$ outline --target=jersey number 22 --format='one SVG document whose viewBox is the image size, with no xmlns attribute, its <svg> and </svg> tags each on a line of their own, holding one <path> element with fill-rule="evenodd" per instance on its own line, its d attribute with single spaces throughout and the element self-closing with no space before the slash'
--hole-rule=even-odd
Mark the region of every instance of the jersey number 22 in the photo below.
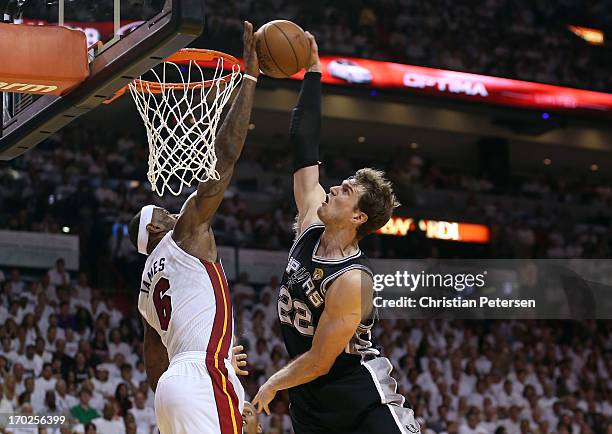
<svg viewBox="0 0 612 434">
<path fill-rule="evenodd" d="M 298 299 L 293 300 L 287 288 L 281 285 L 278 304 L 278 312 L 280 321 L 296 328 L 299 333 L 306 336 L 313 336 L 315 331 L 312 322 L 312 314 L 306 303 Z"/>
</svg>

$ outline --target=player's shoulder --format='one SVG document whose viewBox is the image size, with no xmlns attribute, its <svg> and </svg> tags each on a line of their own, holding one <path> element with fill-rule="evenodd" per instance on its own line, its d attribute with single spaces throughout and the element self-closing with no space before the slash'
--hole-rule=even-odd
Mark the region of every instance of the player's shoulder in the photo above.
<svg viewBox="0 0 612 434">
<path fill-rule="evenodd" d="M 289 257 L 291 255 L 297 246 L 305 243 L 311 240 L 318 239 L 325 229 L 325 225 L 321 223 L 313 223 L 302 230 L 297 234 L 290 250 Z"/>
<path fill-rule="evenodd" d="M 327 304 L 331 299 L 340 300 L 351 299 L 364 296 L 372 293 L 373 289 L 373 280 L 371 271 L 364 267 L 350 267 L 350 266 L 326 285 L 325 294 Z"/>
<path fill-rule="evenodd" d="M 308 234 L 322 233 L 326 226 L 320 221 L 316 221 L 306 225 L 305 225 L 300 229 L 296 230 L 296 238 L 294 243 L 298 241 Z"/>
<path fill-rule="evenodd" d="M 307 212 L 303 219 L 301 218 L 299 214 L 297 215 L 294 230 L 296 233 L 300 233 L 313 226 L 320 225 L 325 225 L 318 216 L 316 209 L 314 209 Z"/>
<path fill-rule="evenodd" d="M 177 221 L 174 227 L 174 240 L 181 240 L 190 237 L 196 236 L 203 230 L 209 230 L 211 224 L 211 220 L 202 221 L 199 217 L 196 202 L 195 192 L 186 200 L 182 207 Z"/>
<path fill-rule="evenodd" d="M 364 288 L 373 287 L 373 276 L 371 271 L 369 268 L 361 266 L 355 267 L 348 266 L 346 271 L 342 272 L 329 286 L 330 289 L 339 287 L 348 292 Z"/>
<path fill-rule="evenodd" d="M 325 295 L 325 306 L 328 311 L 333 311 L 339 314 L 348 310 L 355 309 L 362 304 L 362 300 L 367 300 L 371 299 L 373 288 L 373 281 L 370 274 L 361 269 L 355 268 L 343 273 L 330 284 L 327 289 Z"/>
</svg>

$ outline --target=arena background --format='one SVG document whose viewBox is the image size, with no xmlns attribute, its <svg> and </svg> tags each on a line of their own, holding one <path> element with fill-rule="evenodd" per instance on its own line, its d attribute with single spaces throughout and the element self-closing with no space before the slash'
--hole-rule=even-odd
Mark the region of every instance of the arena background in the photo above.
<svg viewBox="0 0 612 434">
<path fill-rule="evenodd" d="M 432 70 L 416 70 L 409 82 L 417 85 L 386 88 L 374 82 L 351 84 L 336 75 L 323 87 L 322 184 L 327 188 L 364 165 L 386 170 L 403 204 L 394 216 L 400 219 L 362 242 L 362 249 L 375 259 L 472 258 L 528 259 L 561 258 L 605 259 L 610 256 L 612 109 L 567 103 L 571 92 L 557 89 L 547 99 L 526 103 L 500 103 L 479 94 L 472 83 L 431 81 Z M 145 203 L 156 203 L 178 211 L 187 194 L 159 198 L 151 192 L 146 177 L 147 150 L 144 129 L 131 101 L 125 98 L 82 117 L 33 150 L 12 161 L 0 163 L 0 311 L 0 413 L 72 413 L 82 425 L 95 418 L 100 433 L 154 433 L 153 394 L 148 389 L 142 361 L 142 329 L 135 303 L 143 259 L 128 242 L 126 222 Z M 428 433 L 611 433 L 612 327 L 607 320 L 535 320 L 382 320 L 375 330 L 378 342 L 395 366 L 394 375 Z M 608 41 L 586 40 L 567 28 L 571 25 L 610 30 L 610 2 L 488 0 L 481 2 L 387 0 L 381 1 L 304 2 L 243 0 L 238 2 L 207 2 L 206 32 L 194 45 L 240 54 L 242 21 L 249 18 L 256 27 L 274 18 L 291 19 L 314 33 L 328 62 L 345 58 L 366 59 L 512 79 L 606 93 L 612 91 L 612 58 Z M 289 113 L 295 102 L 300 81 L 260 79 L 249 135 L 227 196 L 215 218 L 214 230 L 233 295 L 238 340 L 248 351 L 250 375 L 243 380 L 248 397 L 253 397 L 259 385 L 287 362 L 276 316 L 277 285 L 293 236 L 291 228 L 295 213 L 291 188 L 291 164 L 287 141 Z M 260 416 L 264 434 L 292 433 L 286 393 L 273 402 L 271 416 Z M 428 227 L 443 224 L 482 224 L 485 237 L 474 243 Z M 142 15 L 148 3 L 133 2 L 125 14 Z M 34 19 L 45 16 L 45 2 L 25 12 Z M 69 411 L 87 398 L 95 412 Z M 94 15 L 72 18 L 95 27 Z"/>
</svg>

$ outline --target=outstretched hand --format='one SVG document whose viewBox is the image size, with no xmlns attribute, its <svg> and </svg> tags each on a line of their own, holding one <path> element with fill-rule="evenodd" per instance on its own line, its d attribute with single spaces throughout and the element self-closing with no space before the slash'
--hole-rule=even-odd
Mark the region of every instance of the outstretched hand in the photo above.
<svg viewBox="0 0 612 434">
<path fill-rule="evenodd" d="M 270 415 L 269 405 L 276 395 L 277 391 L 271 385 L 269 380 L 260 387 L 260 388 L 252 402 L 256 409 L 259 414 L 263 411 L 268 415 Z"/>
<path fill-rule="evenodd" d="M 318 46 L 315 37 L 308 31 L 306 31 L 305 34 L 310 43 L 310 58 L 308 64 L 306 68 L 307 72 L 322 72 L 321 65 L 318 50 Z"/>
<path fill-rule="evenodd" d="M 245 67 L 245 72 L 254 77 L 259 77 L 259 66 L 256 48 L 256 38 L 253 32 L 253 25 L 248 21 L 244 21 L 243 44 L 243 56 Z"/>
<path fill-rule="evenodd" d="M 232 364 L 237 375 L 244 376 L 248 375 L 248 371 L 240 368 L 247 367 L 247 354 L 243 353 L 244 348 L 242 345 L 238 345 L 232 348 Z"/>
</svg>

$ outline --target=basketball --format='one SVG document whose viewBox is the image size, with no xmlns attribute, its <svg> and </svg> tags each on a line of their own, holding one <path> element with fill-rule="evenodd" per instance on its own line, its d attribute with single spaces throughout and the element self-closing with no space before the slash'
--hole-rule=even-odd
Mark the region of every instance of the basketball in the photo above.
<svg viewBox="0 0 612 434">
<path fill-rule="evenodd" d="M 604 290 L 612 273 L 612 171 L 612 55 L 612 14 L 605 14 L 612 0 L 480 1 L 476 13 L 469 13 L 466 1 L 341 0 L 105 0 L 3 0 L 0 37 L 0 433 L 42 434 L 42 430 L 8 428 L 35 419 L 61 428 L 47 434 L 612 434 L 612 293 Z"/>
<path fill-rule="evenodd" d="M 290 21 L 284 20 L 275 20 L 263 25 L 256 33 L 257 40 L 256 45 L 257 53 L 261 71 L 267 76 L 275 78 L 286 78 L 298 72 L 307 66 L 309 58 L 310 48 L 309 42 L 302 28 Z"/>
</svg>

